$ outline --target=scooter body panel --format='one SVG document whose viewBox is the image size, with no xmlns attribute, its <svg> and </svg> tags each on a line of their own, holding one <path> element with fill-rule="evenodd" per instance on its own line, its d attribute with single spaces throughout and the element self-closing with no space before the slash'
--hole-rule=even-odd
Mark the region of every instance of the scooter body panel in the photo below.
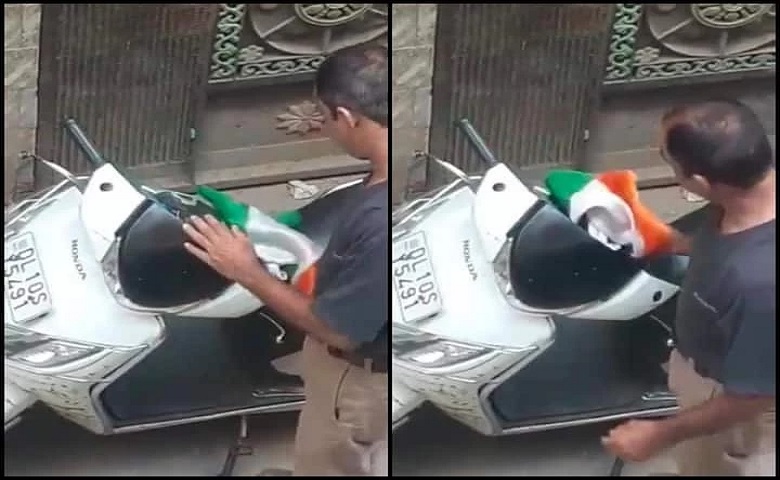
<svg viewBox="0 0 780 480">
<path fill-rule="evenodd" d="M 543 200 L 527 188 L 504 166 L 499 164 L 488 170 L 476 189 L 464 185 L 428 203 L 412 208 L 393 229 L 394 288 L 393 293 L 393 382 L 418 395 L 405 394 L 393 411 L 393 426 L 401 425 L 413 411 L 409 406 L 428 402 L 460 422 L 486 435 L 502 435 L 504 426 L 490 402 L 490 393 L 542 356 L 556 340 L 554 317 L 569 317 L 570 321 L 601 322 L 636 319 L 655 310 L 673 298 L 679 287 L 641 270 L 624 286 L 608 298 L 593 298 L 591 302 L 561 310 L 531 308 L 504 289 L 501 256 L 509 241 L 510 231 L 522 219 L 533 214 L 534 205 Z M 415 309 L 404 308 L 404 301 L 414 300 L 405 274 L 404 259 L 414 256 L 408 239 L 414 239 L 416 245 L 424 242 L 427 257 L 437 285 L 435 292 L 441 297 L 440 308 L 419 309 L 417 316 L 408 314 Z M 426 343 L 455 343 L 450 348 L 482 349 L 479 355 L 430 369 L 421 361 L 410 361 L 410 338 L 416 338 L 421 352 L 426 353 L 432 349 Z M 551 376 L 560 376 L 564 371 L 550 371 Z"/>
<path fill-rule="evenodd" d="M 510 223 L 509 216 L 516 218 L 533 203 L 522 191 L 509 197 L 520 199 L 514 211 L 512 205 L 503 204 L 501 209 L 492 208 L 484 202 L 476 209 L 477 194 L 465 185 L 437 203 L 436 207 L 409 222 L 394 227 L 393 261 L 394 288 L 392 293 L 393 349 L 393 387 L 404 393 L 394 396 L 392 419 L 395 428 L 404 423 L 418 405 L 429 402 L 451 417 L 486 435 L 496 434 L 496 425 L 480 396 L 481 390 L 514 366 L 530 361 L 548 347 L 554 339 L 554 326 L 548 315 L 524 312 L 511 303 L 499 288 L 492 261 L 499 248 L 500 230 Z M 426 318 L 410 318 L 404 305 L 409 303 L 403 256 L 412 251 L 404 242 L 422 238 L 427 246 L 427 255 L 441 300 L 441 310 Z M 398 346 L 407 340 L 400 335 L 402 331 L 412 332 L 410 336 L 432 337 L 430 341 L 450 342 L 483 349 L 483 353 L 463 361 L 431 368 L 403 358 Z M 507 172 L 497 172 L 492 179 L 494 183 L 517 184 L 504 177 Z M 484 221 L 475 221 L 475 214 L 481 218 L 480 213 L 493 217 Z"/>
<path fill-rule="evenodd" d="M 404 315 L 405 292 L 397 275 L 392 295 L 392 319 L 395 324 L 411 326 L 423 332 L 465 342 L 509 348 L 521 348 L 546 342 L 551 333 L 545 315 L 524 314 L 513 307 L 501 292 L 495 280 L 491 259 L 481 247 L 483 241 L 471 215 L 475 194 L 465 187 L 450 195 L 448 199 L 405 234 L 394 239 L 393 259 L 399 256 L 398 250 L 407 238 L 422 235 L 428 247 L 427 251 L 441 298 L 442 309 L 439 313 L 429 318 L 417 320 Z M 395 264 L 394 270 L 401 268 Z"/>
<path fill-rule="evenodd" d="M 181 412 L 164 421 L 117 422 L 111 415 L 111 405 L 104 405 L 104 391 L 133 370 L 144 369 L 144 360 L 157 350 L 165 350 L 166 327 L 158 311 L 130 308 L 109 288 L 102 264 L 116 239 L 112 236 L 142 203 L 132 192 L 117 192 L 112 201 L 125 206 L 117 209 L 124 217 L 113 217 L 109 208 L 83 208 L 87 196 L 74 186 L 65 187 L 61 185 L 52 196 L 25 213 L 21 207 L 21 221 L 5 222 L 6 246 L 20 235 L 33 236 L 51 299 L 51 307 L 47 314 L 17 324 L 9 313 L 9 286 L 5 288 L 6 354 L 4 361 L 6 384 L 5 429 L 13 426 L 30 405 L 40 402 L 65 418 L 97 434 L 107 434 L 167 427 L 241 414 L 293 410 L 300 408 L 303 400 L 297 386 L 289 384 L 289 374 L 275 389 L 273 359 L 300 347 L 299 335 L 289 332 L 267 314 L 250 320 L 269 323 L 257 345 L 269 343 L 256 358 L 230 357 L 229 350 L 237 347 L 229 342 L 219 360 L 226 368 L 241 369 L 241 362 L 267 362 L 260 370 L 269 382 L 259 386 L 258 392 L 252 392 L 251 378 L 241 384 L 248 403 L 233 403 L 229 408 L 215 404 L 212 411 Z M 250 236 L 256 243 L 259 257 L 285 263 L 293 257 L 301 261 L 297 274 L 316 261 L 322 249 L 307 240 L 306 236 L 274 222 L 253 208 L 252 214 L 263 219 L 249 224 Z M 198 316 L 194 321 L 235 322 L 247 322 L 246 314 L 260 310 L 262 304 L 253 294 L 233 284 L 217 298 L 206 299 L 177 316 Z M 90 355 L 44 367 L 20 361 L 8 353 L 9 331 L 19 340 L 19 351 L 28 352 L 31 340 L 46 346 L 62 342 L 94 349 Z M 121 184 L 124 178 L 111 166 L 103 166 L 101 176 L 93 177 L 85 190 L 93 202 L 112 190 L 100 184 Z M 221 343 L 227 340 L 218 336 L 210 341 Z M 327 210 L 335 212 L 337 205 L 331 202 Z M 187 351 L 187 345 L 178 345 L 176 351 Z M 252 374 L 229 371 L 236 377 Z M 180 318 L 182 326 L 191 320 Z M 197 342 L 190 350 L 198 348 Z"/>
<path fill-rule="evenodd" d="M 55 338 L 119 349 L 134 349 L 151 344 L 161 335 L 161 326 L 153 314 L 133 312 L 124 308 L 117 303 L 106 285 L 101 266 L 96 259 L 92 244 L 78 214 L 83 195 L 74 187 L 63 192 L 51 203 L 34 216 L 15 236 L 31 233 L 38 251 L 39 259 L 52 301 L 52 310 L 45 316 L 29 321 L 24 327 L 34 332 Z M 14 325 L 13 316 L 10 312 L 8 293 L 6 291 L 5 324 Z"/>
</svg>

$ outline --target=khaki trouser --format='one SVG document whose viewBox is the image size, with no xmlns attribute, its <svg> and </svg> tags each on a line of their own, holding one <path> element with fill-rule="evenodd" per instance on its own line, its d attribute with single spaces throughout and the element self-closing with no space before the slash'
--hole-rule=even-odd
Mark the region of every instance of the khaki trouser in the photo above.
<svg viewBox="0 0 780 480">
<path fill-rule="evenodd" d="M 384 373 L 371 373 L 365 368 L 355 366 L 328 353 L 326 346 L 308 336 L 304 343 L 301 360 L 302 373 L 306 402 L 300 416 L 296 435 L 294 476 L 322 476 L 327 475 L 350 476 L 388 476 L 388 375 Z"/>
<path fill-rule="evenodd" d="M 775 408 L 754 419 L 718 434 L 695 438 L 678 444 L 675 448 L 675 454 L 680 476 L 775 476 Z M 711 379 L 700 376 L 694 369 L 693 363 L 674 350 L 670 356 L 669 367 L 669 388 L 677 397 L 682 410 L 699 405 L 723 392 L 722 385 Z"/>
</svg>

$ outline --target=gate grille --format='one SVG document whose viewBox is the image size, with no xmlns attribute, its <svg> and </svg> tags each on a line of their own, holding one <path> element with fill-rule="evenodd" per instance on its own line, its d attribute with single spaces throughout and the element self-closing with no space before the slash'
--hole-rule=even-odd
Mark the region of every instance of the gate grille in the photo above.
<svg viewBox="0 0 780 480">
<path fill-rule="evenodd" d="M 551 4 L 547 5 L 493 4 L 439 4 L 438 11 L 430 141 L 431 151 L 470 173 L 483 170 L 482 163 L 452 125 L 457 118 L 468 117 L 500 160 L 516 170 L 579 162 L 590 117 L 597 107 L 606 57 L 612 9 L 612 4 Z M 432 171 L 429 176 L 429 184 L 439 184 L 442 180 Z"/>
<path fill-rule="evenodd" d="M 185 172 L 197 118 L 204 105 L 212 34 L 216 20 L 217 4 L 161 4 L 157 5 L 91 4 L 44 4 L 42 11 L 39 94 L 39 122 L 37 138 L 37 153 L 77 173 L 88 172 L 88 164 L 62 129 L 62 121 L 67 117 L 75 118 L 105 157 L 123 167 L 151 176 L 167 167 L 177 167 Z M 36 187 L 51 184 L 54 178 L 44 169 L 36 170 Z"/>
</svg>

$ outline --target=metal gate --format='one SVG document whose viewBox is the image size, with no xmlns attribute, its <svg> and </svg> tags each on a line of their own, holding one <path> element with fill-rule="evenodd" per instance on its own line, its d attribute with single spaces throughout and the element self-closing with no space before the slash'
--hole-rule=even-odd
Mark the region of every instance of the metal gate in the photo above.
<svg viewBox="0 0 780 480">
<path fill-rule="evenodd" d="M 146 4 L 142 5 L 104 4 L 44 4 L 42 8 L 41 29 L 39 95 L 39 121 L 37 137 L 37 153 L 79 173 L 88 171 L 87 163 L 72 141 L 63 134 L 62 121 L 69 116 L 75 118 L 106 158 L 132 171 L 141 178 L 168 177 L 167 183 L 188 183 L 193 177 L 188 165 L 194 129 L 205 100 L 211 44 L 218 4 Z M 53 181 L 46 169 L 36 170 L 36 186 L 41 187 Z"/>
<path fill-rule="evenodd" d="M 438 10 L 430 140 L 430 148 L 433 153 L 451 161 L 468 172 L 480 171 L 483 167 L 480 161 L 453 127 L 453 121 L 465 116 L 469 118 L 499 159 L 514 169 L 529 172 L 554 165 L 579 163 L 583 145 L 587 138 L 590 118 L 597 110 L 605 63 L 613 8 L 612 4 L 440 4 Z M 427 180 L 432 186 L 442 181 L 432 170 Z"/>
</svg>

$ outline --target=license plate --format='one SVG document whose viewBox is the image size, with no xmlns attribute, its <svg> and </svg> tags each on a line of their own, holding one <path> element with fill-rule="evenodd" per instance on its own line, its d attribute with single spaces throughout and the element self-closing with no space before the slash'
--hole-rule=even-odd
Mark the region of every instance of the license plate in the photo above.
<svg viewBox="0 0 780 480">
<path fill-rule="evenodd" d="M 392 273 L 395 290 L 399 300 L 404 321 L 408 323 L 413 323 L 436 314 L 441 310 L 441 297 L 432 266 L 426 241 L 423 233 L 419 232 L 403 238 L 393 244 L 393 252 Z"/>
<path fill-rule="evenodd" d="M 6 243 L 4 255 L 5 285 L 5 301 L 15 323 L 22 324 L 46 314 L 51 310 L 52 305 L 50 292 L 44 276 L 33 235 L 28 232 L 14 238 Z"/>
</svg>

